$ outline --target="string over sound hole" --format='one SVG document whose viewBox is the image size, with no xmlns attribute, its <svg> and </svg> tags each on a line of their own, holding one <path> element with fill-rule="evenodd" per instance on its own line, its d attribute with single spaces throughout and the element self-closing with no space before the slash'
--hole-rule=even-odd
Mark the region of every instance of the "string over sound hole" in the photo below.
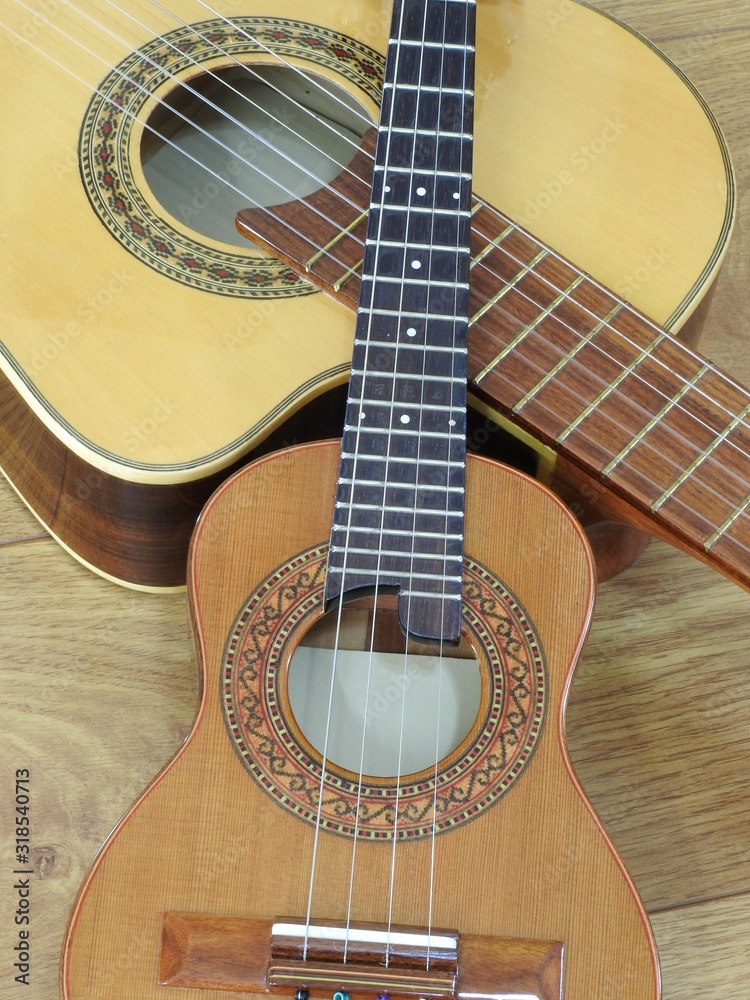
<svg viewBox="0 0 750 1000">
<path fill-rule="evenodd" d="M 175 218 L 197 234 L 247 250 L 249 242 L 237 233 L 234 222 L 236 212 L 250 201 L 257 208 L 286 203 L 307 196 L 330 183 L 354 157 L 369 120 L 347 91 L 323 78 L 276 65 L 251 64 L 210 71 L 175 86 L 154 107 L 143 137 L 141 152 L 144 175 L 157 201 Z"/>
<path fill-rule="evenodd" d="M 405 642 L 394 608 L 368 608 L 359 603 L 343 610 L 340 628 L 338 610 L 331 611 L 312 628 L 292 657 L 288 678 L 290 704 L 300 730 L 314 749 L 336 767 L 378 778 L 395 778 L 433 768 L 468 737 L 480 711 L 481 679 L 474 653 L 464 639 L 457 649 Z"/>
</svg>

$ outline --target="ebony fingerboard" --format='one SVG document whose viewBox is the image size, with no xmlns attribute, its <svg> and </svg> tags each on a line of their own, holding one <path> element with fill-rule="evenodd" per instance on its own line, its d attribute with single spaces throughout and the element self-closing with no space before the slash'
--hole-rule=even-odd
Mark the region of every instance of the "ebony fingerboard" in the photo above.
<svg viewBox="0 0 750 1000">
<path fill-rule="evenodd" d="M 399 589 L 399 619 L 406 632 L 423 639 L 456 643 L 460 632 L 465 464 L 465 440 L 475 5 L 467 0 L 398 0 L 395 7 L 386 68 L 345 426 L 327 579 L 327 600 L 361 589 Z"/>
</svg>

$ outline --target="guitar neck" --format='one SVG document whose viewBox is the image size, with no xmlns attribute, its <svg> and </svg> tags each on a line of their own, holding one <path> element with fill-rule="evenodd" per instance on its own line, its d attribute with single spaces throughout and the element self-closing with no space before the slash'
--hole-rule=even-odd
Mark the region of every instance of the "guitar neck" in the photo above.
<svg viewBox="0 0 750 1000">
<path fill-rule="evenodd" d="M 706 360 L 481 199 L 475 197 L 472 208 L 470 322 L 468 373 L 470 390 L 605 487 L 618 500 L 620 513 L 630 520 L 691 552 L 744 586 L 750 588 L 750 393 Z M 363 234 L 367 211 L 361 187 L 372 171 L 372 136 L 368 136 L 354 161 L 335 183 L 341 201 L 327 204 L 324 220 L 315 195 L 270 216 L 262 210 L 242 211 L 237 219 L 240 229 L 303 272 L 313 282 L 352 308 L 359 294 Z"/>
<path fill-rule="evenodd" d="M 373 171 L 371 200 L 361 272 L 355 340 L 326 586 L 327 601 L 362 588 L 399 588 L 399 618 L 406 632 L 421 638 L 457 642 L 460 635 L 464 482 L 466 449 L 466 400 L 471 202 L 474 0 L 402 0 L 395 4 Z"/>
<path fill-rule="evenodd" d="M 469 376 L 477 392 L 584 471 L 598 479 L 643 516 L 661 535 L 681 544 L 745 585 L 750 584 L 750 526 L 747 516 L 750 494 L 750 394 L 708 361 L 485 204 L 475 204 L 473 289 Z"/>
</svg>

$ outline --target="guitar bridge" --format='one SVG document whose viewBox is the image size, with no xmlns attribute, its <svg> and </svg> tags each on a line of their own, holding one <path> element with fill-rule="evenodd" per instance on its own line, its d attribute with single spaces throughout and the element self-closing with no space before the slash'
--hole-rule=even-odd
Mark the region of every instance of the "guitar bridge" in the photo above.
<svg viewBox="0 0 750 1000">
<path fill-rule="evenodd" d="M 355 1000 L 373 1000 L 386 994 L 392 1000 L 412 1000 L 416 998 L 466 1000 L 562 1000 L 563 943 L 552 941 L 461 935 L 456 932 L 362 923 L 345 924 L 317 920 L 309 925 L 298 919 L 266 920 L 166 912 L 163 923 L 159 984 L 164 986 L 255 993 L 293 994 L 302 989 L 314 1000 L 329 1000 L 333 993 L 347 993 Z"/>
<path fill-rule="evenodd" d="M 272 924 L 271 959 L 268 975 L 269 987 L 304 988 L 310 991 L 319 988 L 327 992 L 339 990 L 405 996 L 450 997 L 454 995 L 458 965 L 458 933 L 449 931 L 423 933 L 400 926 L 387 929 L 373 924 L 339 925 L 332 922 L 315 922 L 309 925 L 299 920 L 286 920 Z"/>
</svg>

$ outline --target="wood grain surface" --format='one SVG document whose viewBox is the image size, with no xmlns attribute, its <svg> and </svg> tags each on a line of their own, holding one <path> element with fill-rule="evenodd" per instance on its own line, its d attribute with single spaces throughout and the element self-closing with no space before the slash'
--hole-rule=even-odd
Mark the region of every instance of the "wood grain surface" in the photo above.
<svg viewBox="0 0 750 1000">
<path fill-rule="evenodd" d="M 750 793 L 746 777 L 750 760 L 750 597 L 709 569 L 662 543 L 653 543 L 635 568 L 601 587 L 593 630 L 574 690 L 568 721 L 569 742 L 580 776 L 620 850 L 651 913 L 661 953 L 665 1000 L 733 1000 L 746 996 L 750 970 Z M 4 481 L 0 485 L 0 675 L 2 679 L 0 781 L 0 998 L 54 1000 L 61 938 L 73 896 L 99 845 L 122 813 L 181 742 L 189 728 L 196 701 L 195 658 L 184 596 L 155 597 L 126 591 L 88 573 L 47 537 Z M 745 0 L 604 0 L 599 6 L 625 20 L 661 47 L 696 83 L 719 120 L 732 151 L 738 185 L 738 222 L 705 328 L 702 350 L 750 385 L 750 306 L 745 298 L 750 258 L 750 3 Z M 31 771 L 33 876 L 31 880 L 31 987 L 14 982 L 15 911 L 18 904 L 10 833 L 14 773 L 23 766 Z"/>
</svg>

